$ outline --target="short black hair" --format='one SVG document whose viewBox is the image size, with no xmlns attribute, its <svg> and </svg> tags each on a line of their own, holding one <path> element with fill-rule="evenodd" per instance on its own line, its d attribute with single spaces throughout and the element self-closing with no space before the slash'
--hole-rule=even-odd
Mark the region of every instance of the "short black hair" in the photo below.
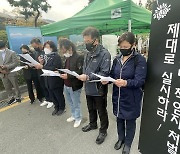
<svg viewBox="0 0 180 154">
<path fill-rule="evenodd" d="M 50 40 L 49 40 L 45 42 L 43 48 L 43 50 L 46 45 L 46 44 L 50 44 L 49 45 L 52 50 L 52 52 L 57 52 L 57 48 L 54 42 Z"/>
<path fill-rule="evenodd" d="M 22 48 L 27 50 L 30 51 L 30 48 L 26 45 L 22 45 L 20 48 L 21 51 L 22 49 Z"/>
<path fill-rule="evenodd" d="M 82 33 L 83 37 L 86 36 L 91 36 L 92 39 L 99 39 L 100 35 L 100 34 L 99 30 L 93 27 L 87 27 L 87 29 L 86 27 Z"/>
<path fill-rule="evenodd" d="M 129 42 L 132 46 L 135 42 L 135 37 L 133 33 L 131 32 L 127 32 L 123 33 L 119 38 L 118 41 L 118 45 L 119 45 L 124 41 L 125 41 Z"/>
<path fill-rule="evenodd" d="M 68 49 L 72 48 L 72 51 L 75 52 L 76 52 L 76 47 L 73 42 L 72 42 L 69 40 L 65 38 L 61 39 L 60 38 L 59 43 L 60 48 L 61 50 L 63 46 L 66 50 L 70 50 Z"/>
<path fill-rule="evenodd" d="M 33 38 L 30 43 L 31 44 L 36 43 L 37 44 L 41 44 L 41 42 L 39 38 Z"/>
<path fill-rule="evenodd" d="M 6 43 L 2 40 L 0 40 L 0 49 L 1 49 L 6 47 Z"/>
</svg>

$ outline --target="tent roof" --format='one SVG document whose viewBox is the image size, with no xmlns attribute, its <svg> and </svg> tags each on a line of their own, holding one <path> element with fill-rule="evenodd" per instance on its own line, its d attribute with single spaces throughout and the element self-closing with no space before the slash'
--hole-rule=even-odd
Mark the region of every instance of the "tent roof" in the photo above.
<svg viewBox="0 0 180 154">
<path fill-rule="evenodd" d="M 148 32 L 150 28 L 151 18 L 151 12 L 147 10 L 144 8 L 138 6 L 133 2 L 130 0 L 103 0 L 103 4 L 101 0 L 96 0 L 79 12 L 72 17 L 64 20 L 43 26 L 41 28 L 42 35 L 58 36 L 62 36 L 74 34 L 81 34 L 84 28 L 88 27 L 89 26 L 93 26 L 99 29 L 101 33 L 101 34 L 105 34 L 114 33 L 122 31 L 127 31 L 128 29 L 128 20 L 131 19 L 132 26 L 132 32 L 136 33 L 147 32 Z M 112 13 L 114 9 L 122 11 L 121 12 L 121 17 L 116 18 L 112 18 Z"/>
</svg>

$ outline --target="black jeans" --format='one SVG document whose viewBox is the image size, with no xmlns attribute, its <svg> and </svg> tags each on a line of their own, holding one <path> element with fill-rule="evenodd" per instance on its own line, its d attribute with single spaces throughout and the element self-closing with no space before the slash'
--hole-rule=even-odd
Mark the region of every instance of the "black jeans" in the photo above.
<svg viewBox="0 0 180 154">
<path fill-rule="evenodd" d="M 86 95 L 88 111 L 89 111 L 89 115 L 90 125 L 93 127 L 97 126 L 97 111 L 100 119 L 100 122 L 101 126 L 99 130 L 101 133 L 105 133 L 107 131 L 109 124 L 108 116 L 106 108 L 107 106 L 107 95 L 103 96 L 90 96 Z"/>
<path fill-rule="evenodd" d="M 124 139 L 125 145 L 126 145 L 130 147 L 131 147 L 131 145 L 133 141 L 135 133 L 136 127 L 136 119 L 128 120 L 117 118 L 117 127 L 119 140 L 123 141 Z"/>
<path fill-rule="evenodd" d="M 63 88 L 57 88 L 55 89 L 50 89 L 50 94 L 53 102 L 55 106 L 55 108 L 57 111 L 62 110 L 66 109 L 65 108 L 65 100 L 63 92 Z"/>
<path fill-rule="evenodd" d="M 49 92 L 47 87 L 46 86 L 46 82 L 45 84 L 46 80 L 45 82 L 46 78 L 47 77 L 45 77 L 38 75 L 38 79 L 40 84 L 41 92 L 43 96 L 44 99 L 45 97 L 46 101 L 52 102 L 52 100 L 51 100 Z"/>
<path fill-rule="evenodd" d="M 43 96 L 40 86 L 39 79 L 38 81 L 38 77 L 33 77 L 30 79 L 26 79 L 27 86 L 28 90 L 29 97 L 32 102 L 35 100 L 35 96 L 34 95 L 32 82 L 33 82 L 37 93 L 37 98 L 40 100 L 42 100 Z"/>
</svg>

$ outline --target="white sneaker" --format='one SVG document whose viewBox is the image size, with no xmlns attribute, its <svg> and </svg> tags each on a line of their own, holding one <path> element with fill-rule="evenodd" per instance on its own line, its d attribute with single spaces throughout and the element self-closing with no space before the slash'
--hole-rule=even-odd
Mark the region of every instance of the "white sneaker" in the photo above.
<svg viewBox="0 0 180 154">
<path fill-rule="evenodd" d="M 75 120 L 75 118 L 71 116 L 71 117 L 67 119 L 67 122 L 71 122 Z"/>
<path fill-rule="evenodd" d="M 53 105 L 53 103 L 52 102 L 48 102 L 47 108 L 51 108 Z"/>
<path fill-rule="evenodd" d="M 76 128 L 80 126 L 81 120 L 76 121 L 78 120 L 76 120 L 74 124 L 74 128 Z"/>
<path fill-rule="evenodd" d="M 42 101 L 44 102 L 40 104 L 40 106 L 44 106 L 48 104 L 48 102 L 46 101 Z"/>
</svg>

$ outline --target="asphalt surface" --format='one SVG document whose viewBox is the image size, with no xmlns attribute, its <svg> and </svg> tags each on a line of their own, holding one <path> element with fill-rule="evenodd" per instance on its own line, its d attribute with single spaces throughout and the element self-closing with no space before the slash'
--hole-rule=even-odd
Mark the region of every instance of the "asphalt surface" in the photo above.
<svg viewBox="0 0 180 154">
<path fill-rule="evenodd" d="M 116 143 L 117 139 L 116 121 L 114 115 L 112 114 L 111 93 L 111 89 L 108 95 L 108 107 L 109 121 L 110 123 L 107 136 L 105 142 L 98 146 L 95 142 L 96 138 L 98 135 L 98 130 L 94 130 L 85 133 L 81 131 L 81 128 L 87 124 L 88 124 L 88 114 L 84 92 L 83 89 L 81 96 L 81 103 L 83 118 L 83 120 L 79 128 L 73 128 L 73 123 L 67 123 L 66 120 L 70 116 L 70 112 L 68 104 L 66 104 L 66 111 L 63 115 L 59 116 L 52 116 L 53 107 L 49 109 L 46 108 L 46 106 L 42 107 L 38 106 L 41 104 L 37 101 L 31 105 L 27 97 L 27 93 L 23 94 L 24 98 L 23 102 L 18 104 L 13 104 L 12 106 L 8 107 L 5 106 L 0 109 L 0 154 L 122 154 L 121 149 L 117 151 L 114 148 L 114 144 Z M 131 154 L 139 154 L 138 149 L 137 150 L 138 145 L 139 131 L 140 119 L 137 119 L 137 125 L 136 134 L 131 150 Z"/>
</svg>

